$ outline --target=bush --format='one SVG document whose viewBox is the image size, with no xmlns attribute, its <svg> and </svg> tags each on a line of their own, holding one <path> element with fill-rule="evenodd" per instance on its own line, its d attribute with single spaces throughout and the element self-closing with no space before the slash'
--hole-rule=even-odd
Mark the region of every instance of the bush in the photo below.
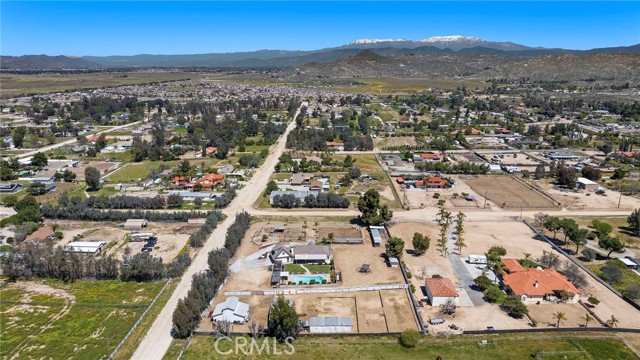
<svg viewBox="0 0 640 360">
<path fill-rule="evenodd" d="M 440 197 L 440 193 L 434 193 L 433 198 L 435 199 L 439 199 Z"/>
<path fill-rule="evenodd" d="M 414 293 L 416 292 L 416 287 L 412 284 L 411 283 L 410 288 L 411 292 Z"/>
<path fill-rule="evenodd" d="M 586 237 L 588 240 L 592 240 L 596 239 L 596 235 L 597 236 L 594 232 L 589 232 Z"/>
<path fill-rule="evenodd" d="M 399 340 L 401 344 L 402 345 L 409 348 L 412 348 L 416 347 L 419 343 L 421 336 L 421 335 L 418 331 L 414 330 L 406 330 L 401 333 Z"/>
</svg>

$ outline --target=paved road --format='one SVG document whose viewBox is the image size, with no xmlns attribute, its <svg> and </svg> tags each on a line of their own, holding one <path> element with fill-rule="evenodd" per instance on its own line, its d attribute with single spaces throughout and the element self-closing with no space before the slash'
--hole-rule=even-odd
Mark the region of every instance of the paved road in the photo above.
<svg viewBox="0 0 640 360">
<path fill-rule="evenodd" d="M 223 211 L 228 217 L 214 230 L 205 244 L 198 252 L 191 265 L 184 274 L 171 297 L 154 322 L 134 353 L 131 359 L 161 359 L 169 348 L 172 338 L 170 333 L 172 326 L 172 316 L 179 299 L 184 298 L 190 289 L 193 275 L 206 269 L 208 255 L 210 251 L 223 246 L 226 233 L 235 220 L 235 214 L 244 210 L 250 211 L 252 206 L 262 193 L 275 169 L 280 156 L 285 150 L 287 135 L 297 125 L 293 120 L 277 143 L 272 147 L 269 155 L 262 166 L 256 171 L 254 175 L 240 191 L 230 205 Z M 299 108 L 294 118 L 296 118 L 300 110 Z M 304 102 L 302 106 L 308 106 Z"/>
<path fill-rule="evenodd" d="M 464 261 L 458 254 L 454 252 L 455 246 L 455 237 L 452 228 L 448 235 L 448 241 L 447 246 L 449 250 L 448 259 L 460 282 L 460 287 L 466 291 L 474 306 L 479 306 L 485 304 L 485 301 L 482 293 L 471 287 L 475 286 L 474 278 L 463 262 Z"/>
<path fill-rule="evenodd" d="M 47 146 L 34 150 L 18 155 L 17 158 L 23 158 L 35 155 L 35 154 L 40 152 L 44 152 L 65 146 L 71 145 L 77 142 L 76 138 L 65 141 Z M 135 122 L 123 125 L 117 126 L 95 133 L 94 135 L 99 136 L 100 134 L 107 133 L 115 131 L 141 123 L 141 121 L 137 121 L 139 122 Z"/>
</svg>

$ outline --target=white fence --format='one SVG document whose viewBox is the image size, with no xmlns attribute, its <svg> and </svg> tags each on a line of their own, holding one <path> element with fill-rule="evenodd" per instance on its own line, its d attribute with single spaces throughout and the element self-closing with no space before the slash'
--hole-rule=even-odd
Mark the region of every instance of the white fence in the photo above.
<svg viewBox="0 0 640 360">
<path fill-rule="evenodd" d="M 309 288 L 293 289 L 295 288 L 287 289 L 269 290 L 247 291 L 228 291 L 224 292 L 224 295 L 229 296 L 233 295 L 236 296 L 261 295 L 288 295 L 303 294 L 326 293 L 344 293 L 349 292 L 372 291 L 386 290 L 405 289 L 409 287 L 409 284 L 388 284 L 386 285 L 378 285 L 355 287 L 329 288 Z"/>
</svg>

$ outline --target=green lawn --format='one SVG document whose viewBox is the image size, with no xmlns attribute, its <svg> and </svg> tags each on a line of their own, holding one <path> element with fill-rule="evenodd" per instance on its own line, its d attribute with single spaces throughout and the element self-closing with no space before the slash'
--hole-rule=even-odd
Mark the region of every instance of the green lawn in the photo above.
<svg viewBox="0 0 640 360">
<path fill-rule="evenodd" d="M 328 274 L 329 273 L 331 269 L 330 265 L 317 265 L 309 264 L 304 266 L 311 272 L 314 273 L 324 273 Z"/>
<path fill-rule="evenodd" d="M 7 283 L 0 290 L 0 326 L 2 333 L 0 340 L 0 358 L 93 359 L 106 358 L 124 337 L 162 287 L 164 282 L 136 283 L 113 280 L 87 281 L 83 280 L 65 284 L 61 281 L 51 280 L 42 280 L 15 284 Z"/>
<path fill-rule="evenodd" d="M 256 359 L 273 359 L 285 357 L 292 360 L 303 359 L 378 359 L 382 360 L 433 359 L 439 356 L 447 360 L 461 359 L 490 360 L 503 359 L 507 360 L 534 359 L 538 352 L 573 352 L 564 354 L 555 353 L 542 359 L 637 359 L 633 352 L 620 340 L 614 337 L 605 337 L 591 338 L 583 334 L 577 334 L 570 338 L 565 335 L 561 336 L 541 334 L 505 335 L 484 335 L 472 336 L 464 335 L 450 338 L 426 336 L 416 348 L 407 348 L 400 346 L 395 336 L 329 337 L 320 337 L 306 336 L 299 339 L 294 343 L 295 353 L 291 355 L 269 355 L 264 353 L 258 356 L 254 347 L 254 355 L 237 354 L 223 355 L 218 354 L 214 345 L 215 338 L 208 336 L 194 336 L 182 359 L 186 360 L 197 359 L 247 358 Z M 220 341 L 218 349 L 226 351 L 233 342 Z M 478 346 L 480 339 L 495 343 L 495 346 Z M 276 348 L 280 351 L 288 350 L 289 348 L 283 346 Z M 274 345 L 270 342 L 270 348 L 273 352 Z M 588 354 L 576 354 L 583 350 Z"/>
<path fill-rule="evenodd" d="M 284 266 L 284 270 L 289 272 L 292 273 L 304 274 L 306 272 L 303 267 L 297 264 L 285 264 Z"/>
<path fill-rule="evenodd" d="M 596 217 L 571 217 L 581 226 L 588 227 L 592 231 L 594 230 L 591 225 L 592 221 L 596 219 L 609 224 L 614 228 L 611 235 L 620 237 L 621 241 L 630 245 L 629 247 L 640 248 L 640 237 L 634 236 L 629 233 L 626 229 L 628 225 L 626 217 L 605 217 L 600 216 Z"/>
<path fill-rule="evenodd" d="M 620 269 L 624 275 L 623 279 L 617 283 L 612 283 L 606 280 L 601 271 L 601 269 L 605 264 L 604 262 L 600 264 L 585 264 L 586 267 L 593 272 L 599 277 L 608 282 L 618 291 L 623 292 L 629 285 L 636 284 L 640 285 L 640 276 L 636 274 L 633 270 L 627 269 Z"/>
</svg>

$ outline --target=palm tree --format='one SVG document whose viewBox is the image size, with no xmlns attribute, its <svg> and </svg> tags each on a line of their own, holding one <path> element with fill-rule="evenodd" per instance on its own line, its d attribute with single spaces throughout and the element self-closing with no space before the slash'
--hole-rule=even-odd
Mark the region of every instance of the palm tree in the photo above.
<svg viewBox="0 0 640 360">
<path fill-rule="evenodd" d="M 530 253 L 524 253 L 524 267 L 527 268 L 529 267 L 530 262 L 532 254 Z"/>
<path fill-rule="evenodd" d="M 563 312 L 559 311 L 553 314 L 553 318 L 557 320 L 556 327 L 559 328 L 559 326 L 562 321 L 567 319 L 566 316 L 567 315 Z"/>
<path fill-rule="evenodd" d="M 588 323 L 592 320 L 595 319 L 588 313 L 587 313 L 581 318 L 585 320 L 585 327 L 588 327 Z"/>
<path fill-rule="evenodd" d="M 619 323 L 619 321 L 613 314 L 610 319 L 607 322 L 608 325 L 613 328 L 614 327 Z"/>
</svg>

